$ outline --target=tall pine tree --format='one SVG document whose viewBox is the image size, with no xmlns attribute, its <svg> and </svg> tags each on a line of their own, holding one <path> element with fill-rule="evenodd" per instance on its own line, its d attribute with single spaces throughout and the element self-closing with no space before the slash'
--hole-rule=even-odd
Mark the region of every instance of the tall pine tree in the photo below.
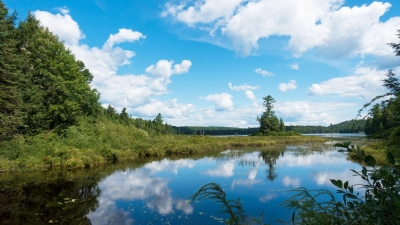
<svg viewBox="0 0 400 225">
<path fill-rule="evenodd" d="M 57 37 L 40 25 L 39 21 L 30 14 L 25 21 L 19 25 L 19 48 L 25 59 L 23 71 L 28 81 L 24 89 L 23 101 L 26 103 L 24 109 L 28 115 L 24 123 L 29 127 L 25 131 L 28 133 L 34 133 L 67 127 L 76 123 L 79 116 L 94 115 L 101 109 L 98 102 L 99 96 L 96 90 L 92 90 L 90 86 L 93 77 L 81 61 L 76 61 L 74 56 L 70 51 L 66 49 L 63 43 L 59 41 Z"/>
<path fill-rule="evenodd" d="M 21 106 L 22 102 L 20 93 L 18 89 L 21 77 L 21 72 L 19 67 L 22 63 L 22 59 L 17 52 L 17 42 L 15 38 L 15 28 L 14 28 L 16 17 L 16 13 L 15 13 L 8 17 L 8 11 L 2 1 L 0 1 L 0 141 L 10 139 L 18 132 L 18 128 L 23 125 L 22 120 Z"/>
</svg>

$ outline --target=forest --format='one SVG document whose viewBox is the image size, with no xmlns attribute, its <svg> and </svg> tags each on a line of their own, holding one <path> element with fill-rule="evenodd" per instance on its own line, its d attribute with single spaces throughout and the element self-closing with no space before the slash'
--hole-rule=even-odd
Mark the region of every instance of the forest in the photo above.
<svg viewBox="0 0 400 225">
<path fill-rule="evenodd" d="M 298 132 L 304 134 L 327 133 L 364 133 L 366 120 L 350 120 L 328 126 L 302 125 L 285 125 L 285 130 Z M 248 135 L 256 133 L 260 127 L 237 128 L 235 127 L 201 126 L 183 126 L 179 127 L 175 126 L 172 126 L 176 134 L 184 134 L 189 135 L 193 134 L 202 135 Z"/>
</svg>

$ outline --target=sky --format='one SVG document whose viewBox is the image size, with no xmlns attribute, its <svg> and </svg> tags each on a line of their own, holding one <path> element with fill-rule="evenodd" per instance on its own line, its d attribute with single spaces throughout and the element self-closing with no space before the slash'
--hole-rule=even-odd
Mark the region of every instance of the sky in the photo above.
<svg viewBox="0 0 400 225">
<path fill-rule="evenodd" d="M 146 0 L 60 0 L 54 1 L 32 0 L 2 0 L 10 12 L 17 11 L 20 20 L 24 20 L 30 11 L 46 27 L 63 41 L 77 59 L 83 61 L 95 78 L 91 85 L 99 91 L 101 104 L 106 107 L 110 104 L 119 111 L 125 107 L 130 115 L 135 118 L 153 119 L 161 112 L 164 121 L 176 126 L 208 126 L 253 127 L 260 126 L 256 119 L 265 109 L 262 98 L 270 94 L 275 100 L 274 113 L 288 125 L 321 125 L 325 126 L 356 118 L 359 109 L 374 97 L 387 92 L 381 85 L 389 69 L 400 75 L 400 59 L 386 43 L 400 43 L 397 32 L 400 28 L 400 2 L 396 0 L 384 1 L 354 0 Z"/>
</svg>

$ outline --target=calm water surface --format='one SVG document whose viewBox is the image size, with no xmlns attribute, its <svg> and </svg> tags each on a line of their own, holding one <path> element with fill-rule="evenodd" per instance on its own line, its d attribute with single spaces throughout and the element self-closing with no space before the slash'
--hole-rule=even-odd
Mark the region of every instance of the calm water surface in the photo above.
<svg viewBox="0 0 400 225">
<path fill-rule="evenodd" d="M 227 215 L 221 214 L 219 206 L 208 200 L 197 201 L 189 204 L 185 201 L 202 186 L 210 182 L 215 182 L 221 185 L 226 192 L 228 199 L 240 198 L 249 217 L 257 217 L 264 210 L 264 221 L 275 225 L 277 219 L 288 220 L 292 213 L 278 205 L 294 194 L 289 190 L 299 187 L 305 187 L 309 189 L 328 189 L 334 192 L 336 188 L 330 183 L 329 179 L 349 180 L 352 184 L 362 182 L 349 169 L 361 170 L 361 166 L 346 160 L 346 155 L 329 146 L 325 146 L 322 152 L 312 146 L 282 146 L 271 149 L 255 149 L 251 151 L 234 150 L 226 151 L 216 155 L 178 159 L 162 159 L 132 162 L 125 164 L 114 165 L 82 171 L 47 171 L 29 174 L 8 174 L 0 176 L 0 224 L 41 224 L 46 223 L 71 224 L 222 224 Z"/>
</svg>

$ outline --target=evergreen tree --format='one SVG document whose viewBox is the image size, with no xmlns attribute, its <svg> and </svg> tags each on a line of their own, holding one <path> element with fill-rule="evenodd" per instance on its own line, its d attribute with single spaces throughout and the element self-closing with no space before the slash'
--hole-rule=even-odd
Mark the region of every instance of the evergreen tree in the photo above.
<svg viewBox="0 0 400 225">
<path fill-rule="evenodd" d="M 19 85 L 21 81 L 21 72 L 19 67 L 22 63 L 22 59 L 17 52 L 17 42 L 15 38 L 15 28 L 14 28 L 16 17 L 16 13 L 15 13 L 8 17 L 8 11 L 2 1 L 0 1 L 0 141 L 10 139 L 18 132 L 18 128 L 23 126 L 21 109 L 22 103 L 22 97 L 19 90 Z"/>
<path fill-rule="evenodd" d="M 269 95 L 263 98 L 264 102 L 263 104 L 266 108 L 266 111 L 262 114 L 261 118 L 257 118 L 257 122 L 258 120 L 260 124 L 260 127 L 258 133 L 263 135 L 267 135 L 271 132 L 279 132 L 280 130 L 280 124 L 279 120 L 275 115 L 273 109 L 273 104 L 276 100 L 271 96 Z"/>
<path fill-rule="evenodd" d="M 30 14 L 26 20 L 19 25 L 19 45 L 21 53 L 25 59 L 23 71 L 28 81 L 24 88 L 24 93 L 23 100 L 26 103 L 24 109 L 28 115 L 24 123 L 30 128 L 27 129 L 28 133 L 34 133 L 51 130 L 57 128 L 67 127 L 76 123 L 79 116 L 89 116 L 96 115 L 100 108 L 98 103 L 99 95 L 97 91 L 91 89 L 90 84 L 93 77 L 81 61 L 76 61 L 74 57 L 59 39 L 46 29 L 40 26 L 38 21 Z"/>
<path fill-rule="evenodd" d="M 156 134 L 162 134 L 164 129 L 162 117 L 160 112 L 156 117 L 153 122 L 155 127 Z"/>
<path fill-rule="evenodd" d="M 370 109 L 369 114 L 370 118 L 371 119 L 367 118 L 368 125 L 366 129 L 366 133 L 376 138 L 382 138 L 387 140 L 390 145 L 396 146 L 400 146 L 400 81 L 396 75 L 390 70 L 383 81 L 383 85 L 388 89 L 387 93 L 383 95 L 377 96 L 368 103 L 359 111 L 359 116 L 362 110 L 368 107 L 377 100 L 385 97 L 389 97 L 389 99 L 383 101 L 379 104 L 376 104 Z M 392 43 L 388 44 L 394 49 L 396 56 L 400 56 L 400 42 L 398 43 Z M 397 35 L 400 39 L 400 29 Z"/>
<path fill-rule="evenodd" d="M 285 124 L 284 123 L 281 117 L 280 119 L 280 127 L 279 131 L 281 132 L 285 132 L 286 130 Z"/>
<path fill-rule="evenodd" d="M 120 116 L 120 120 L 122 124 L 129 124 L 129 116 L 127 112 L 126 113 L 127 108 L 126 110 L 125 106 L 121 112 Z"/>
</svg>

